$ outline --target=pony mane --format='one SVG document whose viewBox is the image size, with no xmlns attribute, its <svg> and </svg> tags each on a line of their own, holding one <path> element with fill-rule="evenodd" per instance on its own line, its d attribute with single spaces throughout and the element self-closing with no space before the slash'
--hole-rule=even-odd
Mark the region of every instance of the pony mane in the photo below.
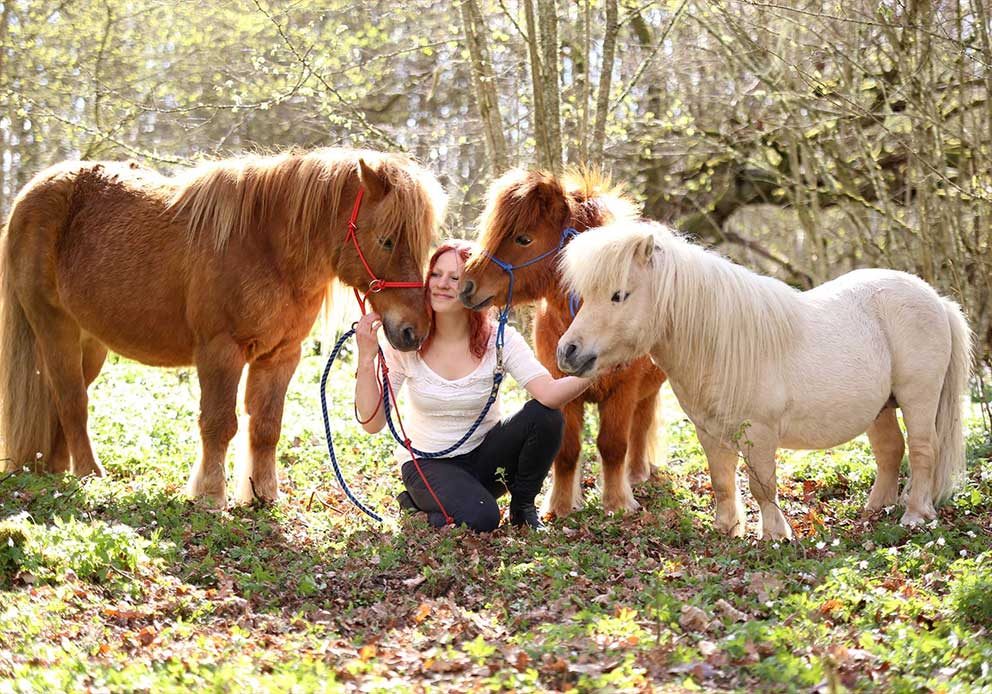
<svg viewBox="0 0 992 694">
<path fill-rule="evenodd" d="M 653 345 L 665 340 L 669 357 L 680 366 L 694 386 L 690 389 L 706 400 L 717 404 L 716 412 L 726 412 L 729 418 L 739 415 L 766 363 L 781 363 L 793 340 L 800 313 L 796 290 L 775 279 L 759 275 L 689 241 L 662 224 L 643 222 L 619 222 L 592 234 L 584 234 L 569 244 L 561 265 L 566 285 L 581 296 L 608 301 L 616 290 L 627 290 L 638 250 L 651 238 L 655 248 L 648 274 L 647 286 L 636 289 L 650 292 L 650 314 L 634 320 L 641 332 L 638 344 Z M 731 435 L 742 423 L 731 419 L 725 422 Z"/>
<path fill-rule="evenodd" d="M 315 236 L 328 232 L 327 225 L 336 218 L 344 189 L 357 174 L 359 158 L 363 160 L 385 180 L 390 191 L 379 205 L 376 221 L 385 228 L 401 229 L 415 260 L 423 266 L 446 205 L 446 197 L 434 176 L 404 156 L 364 150 L 324 148 L 308 151 L 293 151 L 271 156 L 248 155 L 205 163 L 179 178 L 177 190 L 168 204 L 173 213 L 188 212 L 189 220 L 187 231 L 189 244 L 206 243 L 221 251 L 230 241 L 266 227 L 277 210 L 281 210 L 293 233 L 299 235 L 304 257 L 308 255 L 310 242 Z"/>
<path fill-rule="evenodd" d="M 629 195 L 624 184 L 614 182 L 608 174 L 598 168 L 582 167 L 567 167 L 562 177 L 562 184 L 569 202 L 573 226 L 582 227 L 580 231 L 604 226 L 622 220 L 639 218 L 643 207 Z"/>
<path fill-rule="evenodd" d="M 622 184 L 614 184 L 608 175 L 596 169 L 570 167 L 559 179 L 546 171 L 512 169 L 491 184 L 486 207 L 479 220 L 479 243 L 485 253 L 493 256 L 502 242 L 516 229 L 535 227 L 549 218 L 562 229 L 568 226 L 578 227 L 580 231 L 605 225 L 619 220 L 636 218 L 640 212 L 640 206 L 628 196 Z"/>
</svg>

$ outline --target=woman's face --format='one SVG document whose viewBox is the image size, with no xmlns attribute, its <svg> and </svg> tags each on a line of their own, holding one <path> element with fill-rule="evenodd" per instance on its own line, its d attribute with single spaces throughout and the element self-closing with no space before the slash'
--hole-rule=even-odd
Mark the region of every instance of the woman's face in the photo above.
<svg viewBox="0 0 992 694">
<path fill-rule="evenodd" d="M 431 307 L 435 313 L 446 313 L 465 310 L 458 297 L 457 289 L 458 283 L 464 264 L 457 252 L 452 250 L 444 253 L 438 257 L 429 277 L 428 284 Z"/>
</svg>

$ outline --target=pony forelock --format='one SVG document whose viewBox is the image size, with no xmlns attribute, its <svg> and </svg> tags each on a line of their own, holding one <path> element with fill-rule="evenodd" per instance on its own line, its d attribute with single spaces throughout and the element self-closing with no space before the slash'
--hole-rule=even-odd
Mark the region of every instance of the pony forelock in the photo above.
<svg viewBox="0 0 992 694">
<path fill-rule="evenodd" d="M 480 218 L 479 242 L 485 254 L 494 255 L 507 236 L 517 230 L 532 228 L 547 219 L 548 215 L 558 213 L 562 226 L 597 227 L 619 220 L 636 218 L 640 213 L 640 207 L 627 193 L 622 184 L 614 183 L 609 176 L 597 169 L 569 167 L 560 178 L 544 171 L 513 169 L 504 174 L 490 185 L 486 206 Z"/>
</svg>

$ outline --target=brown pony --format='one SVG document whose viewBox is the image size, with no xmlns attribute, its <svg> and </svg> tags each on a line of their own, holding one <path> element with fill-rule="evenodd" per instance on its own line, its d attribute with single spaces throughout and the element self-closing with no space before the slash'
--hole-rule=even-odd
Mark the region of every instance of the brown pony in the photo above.
<svg viewBox="0 0 992 694">
<path fill-rule="evenodd" d="M 568 172 L 561 180 L 543 172 L 511 170 L 489 188 L 487 207 L 480 222 L 482 252 L 470 259 L 460 282 L 460 296 L 464 305 L 475 308 L 506 301 L 509 275 L 487 259 L 486 253 L 514 267 L 553 249 L 561 242 L 563 230 L 571 226 L 580 232 L 620 219 L 637 217 L 638 207 L 607 179 L 593 172 Z M 598 378 L 591 388 L 563 408 L 565 431 L 562 447 L 555 461 L 551 496 L 544 508 L 560 517 L 581 506 L 581 481 L 577 471 L 585 402 L 597 403 L 601 425 L 597 442 L 603 465 L 603 506 L 607 512 L 638 509 L 630 485 L 649 479 L 654 464 L 659 390 L 666 376 L 644 356 L 621 369 Z M 538 358 L 557 377 L 563 375 L 556 363 L 556 345 L 572 321 L 569 300 L 558 270 L 559 253 L 553 253 L 545 259 L 514 272 L 513 301 L 539 301 L 533 337 Z"/>
<path fill-rule="evenodd" d="M 225 456 L 237 428 L 236 399 L 243 368 L 248 365 L 245 405 L 249 417 L 249 483 L 238 486 L 266 501 L 279 495 L 274 451 L 280 434 L 285 392 L 300 358 L 301 347 L 335 278 L 354 287 L 368 289 L 371 278 L 348 234 L 348 222 L 360 189 L 363 193 L 355 237 L 373 273 L 382 280 L 421 282 L 423 265 L 446 201 L 434 176 L 404 157 L 367 151 L 322 149 L 266 157 L 248 156 L 209 163 L 178 178 L 167 178 L 132 163 L 69 162 L 42 171 L 21 191 L 14 203 L 2 242 L 0 314 L 0 446 L 14 468 L 39 459 L 52 471 L 71 470 L 75 475 L 103 474 L 87 433 L 87 387 L 97 376 L 109 350 L 154 366 L 196 365 L 201 390 L 200 411 L 201 455 L 189 481 L 189 493 L 221 507 L 226 506 Z M 371 304 L 382 315 L 386 336 L 397 349 L 414 350 L 427 333 L 428 319 L 421 289 L 406 288 L 371 294 Z"/>
</svg>

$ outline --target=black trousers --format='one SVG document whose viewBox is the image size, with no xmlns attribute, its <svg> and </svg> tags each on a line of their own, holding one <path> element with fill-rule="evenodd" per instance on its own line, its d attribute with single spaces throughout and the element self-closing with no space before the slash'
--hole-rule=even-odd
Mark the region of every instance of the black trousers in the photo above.
<svg viewBox="0 0 992 694">
<path fill-rule="evenodd" d="M 455 457 L 423 460 L 418 460 L 421 469 L 444 508 L 453 518 L 456 525 L 464 524 L 480 532 L 492 531 L 499 525 L 500 515 L 496 498 L 509 491 L 511 495 L 510 508 L 520 508 L 534 503 L 561 445 L 564 425 L 563 416 L 559 410 L 548 408 L 533 399 L 514 415 L 502 421 L 488 432 L 481 444 L 470 452 Z M 445 518 L 412 461 L 408 460 L 402 467 L 402 476 L 406 489 L 419 509 L 428 512 L 430 523 L 437 528 L 445 525 Z"/>
</svg>

